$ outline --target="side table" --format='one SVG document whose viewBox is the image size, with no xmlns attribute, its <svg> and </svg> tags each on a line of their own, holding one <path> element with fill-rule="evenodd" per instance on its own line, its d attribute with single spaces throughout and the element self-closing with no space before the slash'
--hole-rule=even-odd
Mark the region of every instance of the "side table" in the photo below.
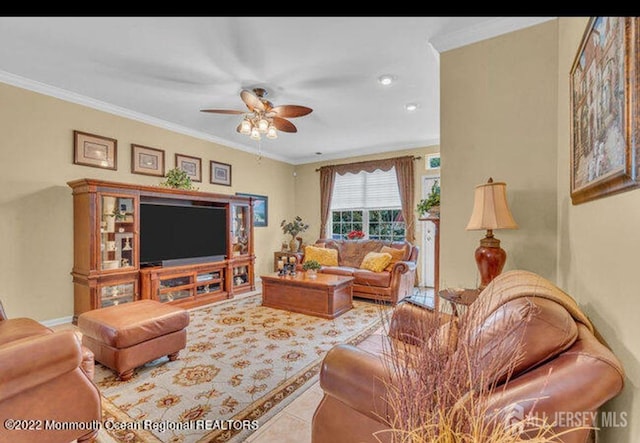
<svg viewBox="0 0 640 443">
<path fill-rule="evenodd" d="M 301 252 L 279 251 L 275 251 L 274 254 L 274 264 L 273 266 L 274 272 L 278 272 L 278 261 L 281 260 L 286 263 L 288 262 L 290 257 L 295 257 L 296 263 L 300 264 L 303 253 Z"/>
<path fill-rule="evenodd" d="M 438 292 L 439 297 L 440 297 L 447 301 L 451 304 L 453 313 L 455 316 L 459 316 L 458 306 L 464 306 L 465 308 L 474 302 L 477 298 L 481 291 L 478 289 L 452 288 L 448 288 Z"/>
</svg>

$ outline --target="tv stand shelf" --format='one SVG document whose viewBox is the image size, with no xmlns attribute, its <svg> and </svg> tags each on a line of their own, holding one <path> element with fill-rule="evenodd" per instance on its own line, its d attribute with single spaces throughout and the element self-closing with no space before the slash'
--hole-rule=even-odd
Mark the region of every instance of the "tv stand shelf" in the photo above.
<svg viewBox="0 0 640 443">
<path fill-rule="evenodd" d="M 74 260 L 72 272 L 74 288 L 74 323 L 80 313 L 99 308 L 144 299 L 153 299 L 186 307 L 193 307 L 232 297 L 236 294 L 255 289 L 254 274 L 255 256 L 253 250 L 253 210 L 251 197 L 112 182 L 86 178 L 67 182 L 72 189 L 74 214 Z M 215 232 L 209 239 L 225 238 L 225 242 L 219 243 L 207 257 L 176 257 L 162 250 L 162 235 L 148 245 L 160 246 L 159 253 L 170 256 L 164 266 L 141 267 L 140 259 L 147 260 L 145 253 L 148 249 L 141 239 L 148 227 L 156 227 L 159 223 L 147 223 L 155 216 L 148 208 L 154 205 L 177 207 L 179 212 L 187 212 L 191 207 L 197 212 L 209 208 L 223 212 L 221 217 L 210 217 L 198 226 L 205 234 Z M 185 218 L 179 228 L 167 233 L 167 240 L 186 233 L 193 218 Z M 146 223 L 141 223 L 141 213 Z"/>
<path fill-rule="evenodd" d="M 224 287 L 224 275 L 228 264 L 219 262 L 170 267 L 154 267 L 144 268 L 140 270 L 141 288 L 141 298 L 155 300 L 178 305 L 188 308 L 228 298 L 228 293 Z"/>
</svg>

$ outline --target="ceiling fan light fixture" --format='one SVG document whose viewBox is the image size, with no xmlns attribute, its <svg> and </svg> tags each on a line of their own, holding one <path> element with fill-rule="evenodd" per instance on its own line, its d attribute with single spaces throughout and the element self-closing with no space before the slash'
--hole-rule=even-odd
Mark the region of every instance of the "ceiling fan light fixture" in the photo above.
<svg viewBox="0 0 640 443">
<path fill-rule="evenodd" d="M 252 126 L 251 122 L 247 119 L 246 118 L 242 121 L 240 129 L 240 133 L 247 135 L 251 133 Z"/>
<path fill-rule="evenodd" d="M 259 140 L 261 139 L 260 132 L 257 127 L 254 126 L 251 130 L 250 137 L 251 139 L 255 140 Z"/>
<path fill-rule="evenodd" d="M 267 130 L 266 137 L 270 139 L 275 139 L 278 137 L 276 127 L 270 124 Z"/>
<path fill-rule="evenodd" d="M 258 130 L 262 133 L 266 133 L 269 127 L 269 122 L 263 117 L 261 117 L 258 121 L 257 127 L 258 125 Z"/>
</svg>

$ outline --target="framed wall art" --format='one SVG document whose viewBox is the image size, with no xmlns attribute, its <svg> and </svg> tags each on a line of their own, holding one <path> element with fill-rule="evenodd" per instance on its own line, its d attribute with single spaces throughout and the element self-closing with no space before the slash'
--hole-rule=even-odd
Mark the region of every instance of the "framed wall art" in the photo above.
<svg viewBox="0 0 640 443">
<path fill-rule="evenodd" d="M 201 158 L 175 153 L 175 163 L 176 167 L 182 170 L 187 173 L 187 174 L 193 182 L 202 182 L 202 162 Z"/>
<path fill-rule="evenodd" d="M 115 139 L 94 134 L 74 130 L 74 145 L 73 149 L 74 153 L 74 164 L 108 169 L 117 170 L 117 140 Z"/>
<path fill-rule="evenodd" d="M 425 168 L 428 170 L 435 170 L 440 169 L 440 154 L 438 153 L 436 154 L 430 154 L 425 157 Z"/>
<path fill-rule="evenodd" d="M 572 204 L 578 204 L 638 187 L 638 169 L 640 162 L 637 148 L 639 107 L 638 98 L 638 19 L 634 17 L 592 17 L 588 24 L 570 72 L 571 120 L 571 143 L 570 180 Z"/>
<path fill-rule="evenodd" d="M 253 204 L 253 217 L 254 227 L 264 227 L 268 226 L 268 197 L 266 196 L 253 194 L 241 193 L 235 193 L 239 196 L 251 197 Z"/>
<path fill-rule="evenodd" d="M 131 144 L 132 151 L 131 172 L 138 174 L 164 177 L 165 173 L 165 154 L 164 150 L 139 145 L 135 144 Z"/>
<path fill-rule="evenodd" d="M 210 161 L 210 183 L 228 186 L 231 186 L 231 165 L 229 164 L 221 163 L 213 161 Z"/>
</svg>

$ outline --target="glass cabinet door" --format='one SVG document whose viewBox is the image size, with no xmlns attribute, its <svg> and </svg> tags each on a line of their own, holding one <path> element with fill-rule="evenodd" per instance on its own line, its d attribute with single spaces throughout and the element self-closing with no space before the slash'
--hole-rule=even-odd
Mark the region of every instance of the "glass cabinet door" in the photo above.
<svg viewBox="0 0 640 443">
<path fill-rule="evenodd" d="M 249 246 L 250 224 L 249 226 L 250 209 L 248 205 L 238 205 L 235 204 L 231 205 L 232 217 L 232 252 L 233 256 L 249 255 Z"/>
<path fill-rule="evenodd" d="M 100 296 L 100 307 L 105 307 L 135 301 L 135 284 L 131 282 L 101 286 L 99 294 Z"/>
<path fill-rule="evenodd" d="M 137 254 L 135 250 L 136 244 L 134 235 L 135 225 L 135 198 L 129 197 L 102 195 L 101 200 L 100 229 L 100 270 L 108 270 L 134 267 Z"/>
</svg>

